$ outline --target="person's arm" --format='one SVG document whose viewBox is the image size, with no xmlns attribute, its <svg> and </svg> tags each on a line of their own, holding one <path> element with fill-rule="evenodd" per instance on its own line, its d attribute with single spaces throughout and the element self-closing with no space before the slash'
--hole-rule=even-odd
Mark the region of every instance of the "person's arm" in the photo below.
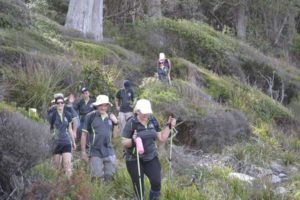
<svg viewBox="0 0 300 200">
<path fill-rule="evenodd" d="M 113 123 L 113 125 L 118 125 L 118 120 L 114 114 L 112 112 L 109 117 L 112 121 Z"/>
<path fill-rule="evenodd" d="M 116 95 L 115 102 L 116 109 L 119 111 L 120 109 L 120 90 L 119 90 Z"/>
<path fill-rule="evenodd" d="M 130 119 L 126 124 L 123 130 L 122 134 L 121 143 L 124 148 L 129 148 L 133 146 L 134 144 L 134 142 L 133 142 L 136 136 L 136 130 L 133 135 L 132 132 L 133 132 L 132 127 L 132 123 Z"/>
<path fill-rule="evenodd" d="M 168 121 L 167 125 L 168 124 L 162 131 L 157 133 L 157 138 L 160 142 L 164 142 L 167 141 L 168 138 L 170 133 L 171 129 L 175 127 L 176 123 L 176 119 L 171 117 L 170 115 Z"/>
<path fill-rule="evenodd" d="M 77 130 L 78 124 L 77 117 L 75 117 L 74 119 L 73 117 L 72 123 L 72 127 L 74 135 L 75 140 L 77 136 L 76 132 L 77 134 Z"/>
<path fill-rule="evenodd" d="M 88 161 L 88 155 L 86 151 L 87 138 L 88 130 L 88 126 L 89 120 L 91 115 L 89 113 L 85 118 L 82 129 L 81 142 L 81 146 L 82 160 L 86 161 L 87 163 Z"/>
<path fill-rule="evenodd" d="M 71 108 L 72 118 L 72 127 L 74 135 L 75 140 L 77 136 L 77 134 L 76 136 L 78 124 L 78 115 L 74 108 L 73 107 L 69 107 Z"/>
<path fill-rule="evenodd" d="M 76 151 L 76 146 L 74 134 L 73 132 L 71 123 L 69 123 L 69 131 L 71 138 L 74 151 L 75 149 Z"/>
</svg>

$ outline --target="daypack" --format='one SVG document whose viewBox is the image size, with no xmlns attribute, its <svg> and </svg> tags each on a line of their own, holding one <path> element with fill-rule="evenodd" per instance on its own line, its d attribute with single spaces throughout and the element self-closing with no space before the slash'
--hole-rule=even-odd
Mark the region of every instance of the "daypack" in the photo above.
<svg viewBox="0 0 300 200">
<path fill-rule="evenodd" d="M 134 116 L 130 117 L 127 121 L 131 123 L 132 135 L 133 135 L 135 130 L 137 130 L 138 123 L 139 123 L 135 117 L 134 119 Z M 126 156 L 126 152 L 130 154 L 130 155 L 135 157 L 137 152 L 136 149 L 136 147 L 133 147 L 129 148 L 130 149 L 124 151 L 124 156 Z M 157 119 L 156 121 L 153 115 L 150 115 L 149 118 L 149 122 L 147 123 L 151 122 L 154 126 L 154 127 L 158 127 L 159 125 Z M 147 137 L 146 134 L 145 136 Z M 148 144 L 143 144 L 146 145 Z M 145 149 L 145 146 L 144 147 Z"/>
<path fill-rule="evenodd" d="M 135 132 L 133 131 L 137 129 L 137 126 L 138 122 L 135 117 L 137 116 L 136 115 L 129 117 L 126 121 L 126 122 L 130 122 L 128 121 L 131 120 L 132 134 Z M 149 118 L 149 122 L 152 122 L 154 126 L 155 127 L 159 126 L 157 119 L 156 121 L 153 115 L 150 115 Z"/>
</svg>

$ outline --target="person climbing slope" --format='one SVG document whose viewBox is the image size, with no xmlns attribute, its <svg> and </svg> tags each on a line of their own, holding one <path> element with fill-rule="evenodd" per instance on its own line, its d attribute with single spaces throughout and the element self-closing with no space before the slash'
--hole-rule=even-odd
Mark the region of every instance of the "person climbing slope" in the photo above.
<svg viewBox="0 0 300 200">
<path fill-rule="evenodd" d="M 123 84 L 124 87 L 117 92 L 115 102 L 116 108 L 119 112 L 118 119 L 119 117 L 120 127 L 119 125 L 121 134 L 123 130 L 126 122 L 129 118 L 133 116 L 133 107 L 134 97 L 134 93 L 131 87 L 131 84 L 129 80 L 125 80 Z"/>
<path fill-rule="evenodd" d="M 149 195 L 149 199 L 152 200 L 158 199 L 160 195 L 161 185 L 161 167 L 156 148 L 155 139 L 161 142 L 165 142 L 168 138 L 171 130 L 176 124 L 176 119 L 170 116 L 168 117 L 167 125 L 162 131 L 156 118 L 151 114 L 153 114 L 150 101 L 146 99 L 138 100 L 134 109 L 135 115 L 134 117 L 128 120 L 122 133 L 122 138 L 121 142 L 123 147 L 126 149 L 125 156 L 127 169 L 131 177 L 133 183 L 134 189 L 136 195 L 140 199 L 144 199 L 144 173 L 148 178 L 151 185 L 151 189 Z M 144 148 L 144 152 L 141 156 L 137 154 L 136 143 L 135 141 L 137 137 L 141 138 Z"/>
<path fill-rule="evenodd" d="M 82 98 L 74 105 L 74 109 L 79 113 L 80 123 L 81 126 L 78 128 L 77 133 L 77 137 L 80 141 L 81 137 L 81 129 L 84 122 L 85 116 L 90 112 L 94 110 L 92 105 L 95 101 L 95 98 L 91 97 L 89 91 L 87 87 L 82 87 L 81 90 Z"/>
<path fill-rule="evenodd" d="M 157 72 L 159 80 L 163 82 L 168 83 L 171 85 L 171 80 L 170 76 L 171 68 L 171 64 L 170 60 L 166 58 L 164 53 L 160 53 L 157 65 Z"/>
</svg>

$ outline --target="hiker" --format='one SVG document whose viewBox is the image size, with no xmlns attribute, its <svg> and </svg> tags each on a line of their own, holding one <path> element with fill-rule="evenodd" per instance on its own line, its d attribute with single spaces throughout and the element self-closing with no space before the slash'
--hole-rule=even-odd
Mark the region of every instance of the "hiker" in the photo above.
<svg viewBox="0 0 300 200">
<path fill-rule="evenodd" d="M 157 71 L 159 80 L 163 82 L 168 83 L 171 85 L 170 73 L 171 69 L 171 63 L 169 59 L 166 59 L 165 55 L 164 53 L 160 53 L 159 56 L 159 58 L 157 66 Z"/>
<path fill-rule="evenodd" d="M 76 147 L 75 141 L 74 134 L 71 126 L 72 118 L 70 113 L 64 109 L 64 105 L 65 101 L 63 96 L 59 95 L 60 96 L 56 96 L 55 101 L 56 106 L 53 112 L 48 112 L 48 119 L 50 124 L 50 128 L 53 133 L 53 147 L 52 151 L 53 157 L 53 163 L 55 168 L 59 169 L 61 162 L 61 156 L 62 158 L 63 164 L 65 172 L 68 178 L 72 175 L 71 161 L 72 155 L 72 146 L 75 151 Z"/>
<path fill-rule="evenodd" d="M 73 106 L 69 103 L 64 105 L 64 109 L 71 114 L 72 122 L 72 134 L 74 134 L 74 138 L 76 138 L 76 134 L 78 126 L 78 115 Z M 56 93 L 55 95 L 54 93 L 54 99 L 51 101 L 52 105 L 49 109 L 48 112 L 48 116 L 52 116 L 54 115 L 49 115 L 51 112 L 56 111 L 57 104 L 56 106 L 55 102 L 55 98 L 59 97 L 60 95 L 64 100 L 64 102 L 67 102 L 68 100 L 68 98 L 64 98 L 64 94 L 60 93 Z"/>
<path fill-rule="evenodd" d="M 120 123 L 119 128 L 120 126 L 120 132 L 122 133 L 123 130 L 127 120 L 131 117 L 133 116 L 133 109 L 134 95 L 133 91 L 131 87 L 131 84 L 129 80 L 125 80 L 123 84 L 123 88 L 119 90 L 116 94 L 116 98 L 115 102 L 116 108 L 119 112 L 118 117 Z"/>
<path fill-rule="evenodd" d="M 143 199 L 144 195 L 144 174 L 147 176 L 150 182 L 151 186 L 149 197 L 150 200 L 158 199 L 160 195 L 161 185 L 161 167 L 156 148 L 155 139 L 161 142 L 165 142 L 168 138 L 171 130 L 176 124 L 176 119 L 171 117 L 168 118 L 167 125 L 162 131 L 156 118 L 152 114 L 152 110 L 151 105 L 149 100 L 143 99 L 138 100 L 134 109 L 135 115 L 134 117 L 128 120 L 122 133 L 122 138 L 121 142 L 123 146 L 126 150 L 125 155 L 127 169 L 131 177 L 133 183 L 135 194 L 140 198 L 138 199 Z M 144 148 L 144 153 L 141 155 L 137 155 L 136 145 L 135 141 L 137 137 L 141 138 Z M 139 160 L 136 158 L 139 156 Z"/>
<path fill-rule="evenodd" d="M 74 115 L 72 116 L 76 118 L 76 120 L 73 120 L 72 125 L 73 132 L 75 133 L 75 140 L 77 136 L 77 130 L 80 126 L 80 120 L 78 114 L 74 108 L 75 97 L 73 93 L 70 93 L 67 98 L 67 105 L 66 103 L 67 108 L 69 108 L 71 113 Z"/>
<path fill-rule="evenodd" d="M 82 159 L 87 162 L 89 161 L 91 171 L 92 181 L 100 179 L 104 179 L 104 181 L 111 180 L 116 168 L 116 158 L 111 140 L 112 140 L 112 132 L 113 126 L 118 124 L 118 121 L 114 114 L 108 112 L 109 106 L 113 106 L 109 101 L 109 97 L 105 95 L 99 95 L 96 100 L 93 104 L 96 110 L 86 115 L 82 130 L 81 143 Z M 89 148 L 89 155 L 86 151 L 87 138 L 88 138 Z M 89 134 L 89 137 L 86 135 Z"/>
<path fill-rule="evenodd" d="M 84 122 L 84 119 L 86 115 L 90 112 L 94 110 L 93 107 L 92 103 L 96 102 L 94 101 L 96 100 L 92 97 L 90 95 L 89 91 L 87 87 L 82 87 L 81 90 L 82 97 L 77 104 L 74 105 L 74 109 L 79 113 L 80 122 L 81 126 L 78 128 L 77 135 L 78 140 L 82 139 L 81 138 L 81 128 Z"/>
</svg>

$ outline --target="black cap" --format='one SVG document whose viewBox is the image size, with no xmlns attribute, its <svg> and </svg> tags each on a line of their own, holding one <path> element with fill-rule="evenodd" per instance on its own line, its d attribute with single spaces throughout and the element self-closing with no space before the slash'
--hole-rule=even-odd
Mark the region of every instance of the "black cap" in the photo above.
<svg viewBox="0 0 300 200">
<path fill-rule="evenodd" d="M 125 80 L 123 85 L 124 85 L 125 88 L 130 88 L 131 86 L 131 84 L 129 80 Z"/>
</svg>

